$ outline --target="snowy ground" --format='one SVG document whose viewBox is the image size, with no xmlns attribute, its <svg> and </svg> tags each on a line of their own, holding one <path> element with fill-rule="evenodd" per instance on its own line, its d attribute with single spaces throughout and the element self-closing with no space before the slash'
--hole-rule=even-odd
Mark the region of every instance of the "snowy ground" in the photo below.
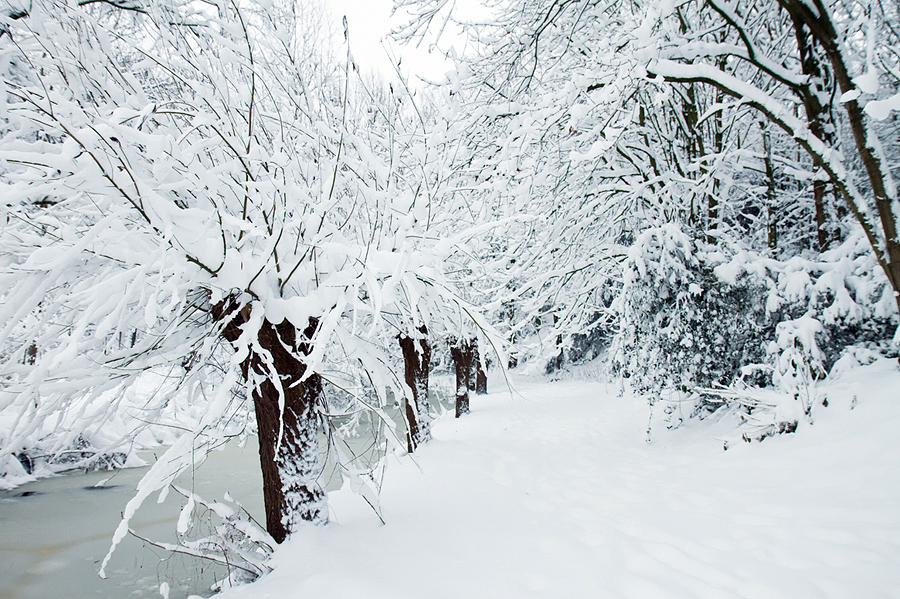
<svg viewBox="0 0 900 599">
<path fill-rule="evenodd" d="M 250 599 L 303 597 L 368 599 L 505 597 L 678 598 L 853 598 L 900 597 L 900 374 L 895 361 L 884 360 L 848 374 L 824 388 L 830 406 L 817 409 L 814 426 L 802 424 L 796 434 L 767 439 L 761 443 L 733 443 L 726 452 L 716 434 L 734 435 L 734 422 L 692 423 L 675 432 L 656 427 L 651 444 L 646 442 L 647 407 L 637 400 L 616 397 L 616 389 L 599 384 L 516 380 L 521 397 L 498 393 L 473 399 L 473 413 L 459 420 L 445 417 L 434 428 L 435 439 L 411 460 L 397 457 L 389 466 L 382 498 L 386 526 L 349 489 L 331 494 L 332 526 L 304 528 L 275 554 L 275 570 L 255 584 L 227 591 L 221 599 Z"/>
</svg>

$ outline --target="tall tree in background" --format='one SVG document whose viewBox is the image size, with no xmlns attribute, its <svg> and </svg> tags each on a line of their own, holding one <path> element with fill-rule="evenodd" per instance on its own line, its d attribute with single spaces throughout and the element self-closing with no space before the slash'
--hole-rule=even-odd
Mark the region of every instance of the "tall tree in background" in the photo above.
<svg viewBox="0 0 900 599">
<path fill-rule="evenodd" d="M 401 3 L 417 16 L 401 34 L 413 39 L 458 23 L 467 31 L 474 52 L 458 60 L 460 67 L 448 86 L 462 123 L 455 131 L 461 140 L 454 176 L 457 184 L 482 211 L 505 223 L 483 238 L 476 260 L 480 280 L 491 280 L 497 314 L 507 320 L 510 337 L 529 340 L 518 348 L 524 356 L 542 354 L 558 365 L 573 336 L 587 334 L 592 326 L 602 326 L 620 277 L 619 267 L 627 246 L 643 228 L 677 220 L 709 237 L 726 222 L 734 223 L 743 207 L 731 202 L 733 171 L 747 161 L 739 156 L 740 142 L 748 127 L 737 122 L 738 109 L 709 113 L 709 108 L 721 104 L 721 93 L 693 84 L 662 91 L 635 74 L 635 58 L 622 50 L 644 17 L 637 4 L 568 2 L 549 3 L 521 0 L 498 8 L 491 19 L 468 24 L 454 14 L 449 4 L 437 1 Z M 696 18 L 695 10 L 683 17 Z"/>
<path fill-rule="evenodd" d="M 900 241 L 897 236 L 897 212 L 896 168 L 880 137 L 896 133 L 881 131 L 877 119 L 885 119 L 897 107 L 898 37 L 893 25 L 898 17 L 895 3 L 867 2 L 836 3 L 814 0 L 810 3 L 788 0 L 765 4 L 714 0 L 698 6 L 702 11 L 718 19 L 720 28 L 730 33 L 728 44 L 711 38 L 704 32 L 685 34 L 672 12 L 662 5 L 650 4 L 645 25 L 646 37 L 637 39 L 639 45 L 646 43 L 655 57 L 647 64 L 648 73 L 674 83 L 704 83 L 754 109 L 793 138 L 812 159 L 816 169 L 823 174 L 814 185 L 820 247 L 828 244 L 824 206 L 827 182 L 835 188 L 863 230 L 895 294 L 900 308 Z M 790 26 L 792 37 L 768 35 L 772 23 Z M 723 69 L 722 64 L 738 65 L 734 71 Z M 799 105 L 805 118 L 796 117 Z"/>
<path fill-rule="evenodd" d="M 604 299 L 616 285 L 623 248 L 643 230 L 669 222 L 681 223 L 709 242 L 725 237 L 787 256 L 804 248 L 825 249 L 842 235 L 844 209 L 832 201 L 834 189 L 857 218 L 894 290 L 898 290 L 894 176 L 885 153 L 895 152 L 896 143 L 884 146 L 878 138 L 896 139 L 896 132 L 873 121 L 873 116 L 886 117 L 897 100 L 896 36 L 890 25 L 897 7 L 875 3 L 834 4 L 705 2 L 655 3 L 540 2 L 520 0 L 497 7 L 490 18 L 469 24 L 445 1 L 411 0 L 398 3 L 414 15 L 411 24 L 399 32 L 408 38 L 438 34 L 455 25 L 468 32 L 471 49 L 451 83 L 455 99 L 466 108 L 464 167 L 453 172 L 470 177 L 468 185 L 493 211 L 527 216 L 507 228 L 483 259 L 506 285 L 502 313 L 513 314 L 512 335 L 555 324 L 536 338 L 548 340 L 580 330 L 610 303 Z M 855 96 L 868 92 L 867 118 Z"/>
<path fill-rule="evenodd" d="M 615 66 L 622 63 L 611 41 L 619 21 L 616 7 L 585 9 L 572 3 L 514 2 L 478 24 L 467 24 L 453 13 L 450 4 L 438 2 L 401 2 L 416 17 L 400 34 L 410 39 L 439 32 L 458 22 L 464 26 L 474 52 L 458 60 L 460 67 L 450 80 L 447 121 L 454 124 L 448 131 L 459 139 L 448 190 L 464 193 L 470 210 L 460 210 L 460 221 L 499 223 L 480 238 L 464 265 L 475 281 L 464 287 L 488 296 L 509 337 L 519 340 L 521 357 L 562 349 L 556 342 L 561 333 L 581 332 L 603 307 L 608 278 L 614 271 L 624 225 L 647 192 L 647 185 L 631 185 L 634 168 L 608 156 L 631 117 L 625 104 L 632 84 L 615 73 Z"/>
</svg>

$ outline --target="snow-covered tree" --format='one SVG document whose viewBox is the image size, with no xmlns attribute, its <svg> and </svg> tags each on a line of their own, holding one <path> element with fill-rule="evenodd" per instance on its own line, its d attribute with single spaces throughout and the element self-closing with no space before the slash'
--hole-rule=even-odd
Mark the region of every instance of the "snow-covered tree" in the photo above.
<svg viewBox="0 0 900 599">
<path fill-rule="evenodd" d="M 712 28 L 686 28 L 674 4 L 650 3 L 641 29 L 636 32 L 637 48 L 644 52 L 648 74 L 673 83 L 703 83 L 753 109 L 792 138 L 811 157 L 820 246 L 828 240 L 823 205 L 828 185 L 833 186 L 862 228 L 900 303 L 900 241 L 897 236 L 898 200 L 895 182 L 897 172 L 893 148 L 886 148 L 882 138 L 896 140 L 896 132 L 879 125 L 896 108 L 897 64 L 897 34 L 892 25 L 897 19 L 897 7 L 891 3 L 861 1 L 852 3 L 783 0 L 768 4 L 717 0 L 696 5 L 713 23 Z"/>
<path fill-rule="evenodd" d="M 628 102 L 634 84 L 628 72 L 616 70 L 623 62 L 615 50 L 616 29 L 631 18 L 616 9 L 523 1 L 495 7 L 492 17 L 468 24 L 445 2 L 400 2 L 415 18 L 400 34 L 409 39 L 436 34 L 447 28 L 462 24 L 469 38 L 471 53 L 458 58 L 458 68 L 448 84 L 447 132 L 458 139 L 448 193 L 465 194 L 458 220 L 472 226 L 484 221 L 497 223 L 479 242 L 458 270 L 473 280 L 466 288 L 491 298 L 495 320 L 516 343 L 522 359 L 543 354 L 543 361 L 559 359 L 567 336 L 582 332 L 609 303 L 610 282 L 624 253 L 621 247 L 626 224 L 648 193 L 647 185 L 632 185 L 635 169 L 615 155 L 625 125 L 633 119 Z"/>
<path fill-rule="evenodd" d="M 56 452 L 67 448 L 90 421 L 95 427 L 112 418 L 141 377 L 166 369 L 195 401 L 206 401 L 202 416 L 151 469 L 126 509 L 114 542 L 127 532 L 129 520 L 143 500 L 236 429 L 231 415 L 251 399 L 259 438 L 268 531 L 279 543 L 303 521 L 324 522 L 328 516 L 320 475 L 319 433 L 333 405 L 371 409 L 384 419 L 378 403 L 388 386 L 405 396 L 402 373 L 396 368 L 397 335 L 431 326 L 445 305 L 478 320 L 477 310 L 465 304 L 444 279 L 441 266 L 455 244 L 431 233 L 422 135 L 401 131 L 398 114 L 373 103 L 378 119 L 354 103 L 365 94 L 353 92 L 354 70 L 349 58 L 342 68 L 310 56 L 300 24 L 302 7 L 294 2 L 235 2 L 71 3 L 39 0 L 19 12 L 7 11 L 0 40 L 4 86 L 0 108 L 0 175 L 3 185 L 0 408 L 11 423 L 0 439 L 0 452 L 6 457 L 52 431 Z M 153 421 L 170 397 L 159 394 L 140 407 L 142 420 Z"/>
</svg>

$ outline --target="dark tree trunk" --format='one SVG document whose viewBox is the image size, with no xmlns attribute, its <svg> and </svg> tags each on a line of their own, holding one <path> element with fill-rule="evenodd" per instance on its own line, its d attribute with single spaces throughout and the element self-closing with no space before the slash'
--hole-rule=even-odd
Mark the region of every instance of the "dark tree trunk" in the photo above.
<svg viewBox="0 0 900 599">
<path fill-rule="evenodd" d="M 872 225 L 844 189 L 842 193 L 862 225 L 895 293 L 895 300 L 900 311 L 900 244 L 897 221 L 892 205 L 896 198 L 888 191 L 890 186 L 876 148 L 879 141 L 870 139 L 862 107 L 855 98 L 842 103 L 852 132 L 859 157 L 867 173 L 884 236 L 883 246 L 874 238 Z M 840 47 L 840 38 L 834 26 L 830 12 L 820 0 L 808 4 L 800 0 L 778 0 L 791 16 L 795 25 L 795 30 L 800 29 L 814 38 L 831 67 L 831 72 L 837 85 L 837 91 L 844 94 L 856 88 Z"/>
<path fill-rule="evenodd" d="M 318 325 L 317 319 L 310 318 L 309 325 L 303 332 L 298 345 L 296 328 L 286 320 L 276 325 L 264 319 L 256 337 L 264 353 L 252 351 L 242 364 L 244 378 L 250 383 L 257 421 L 267 531 L 277 543 L 283 542 L 302 521 L 327 523 L 327 498 L 318 481 L 321 473 L 319 458 L 317 403 L 322 394 L 322 380 L 316 373 L 301 381 L 307 369 L 297 354 L 308 355 L 311 350 L 309 343 Z M 227 310 L 217 309 L 220 315 L 233 318 L 221 333 L 230 342 L 236 342 L 241 333 L 240 327 L 249 317 L 249 306 L 233 317 Z M 283 410 L 280 404 L 283 394 Z"/>
<path fill-rule="evenodd" d="M 564 359 L 564 351 L 562 345 L 563 339 L 561 334 L 557 334 L 554 341 L 554 346 L 556 350 L 554 357 L 549 360 L 545 369 L 547 374 L 561 370 Z M 555 329 L 559 319 L 557 315 L 553 313 L 552 317 L 552 321 Z"/>
<path fill-rule="evenodd" d="M 487 376 L 482 363 L 476 356 L 475 363 L 476 368 L 475 379 L 475 393 L 479 395 L 483 395 L 488 393 L 487 380 Z"/>
<path fill-rule="evenodd" d="M 778 242 L 776 185 L 769 132 L 766 126 L 760 123 L 763 133 L 764 157 L 767 185 L 766 197 L 767 213 L 767 244 L 774 257 L 776 255 Z"/>
<path fill-rule="evenodd" d="M 487 393 L 487 377 L 484 369 L 484 365 L 481 360 L 479 347 L 476 339 L 471 339 L 469 343 L 472 349 L 472 371 L 470 375 L 470 381 L 474 381 L 474 390 L 475 394 L 482 395 Z"/>
<path fill-rule="evenodd" d="M 306 355 L 311 351 L 308 341 L 314 333 L 318 323 L 315 319 L 310 319 L 310 324 L 303 333 L 303 340 L 297 348 L 295 327 L 287 321 L 274 326 L 265 319 L 259 333 L 260 346 L 271 354 L 272 364 L 268 365 L 260 354 L 254 353 L 250 356 L 252 372 L 264 380 L 254 387 L 252 393 L 257 418 L 267 530 L 279 544 L 302 522 L 327 523 L 327 509 L 326 496 L 318 481 L 321 474 L 319 458 L 317 403 L 322 394 L 322 381 L 318 374 L 314 374 L 301 383 L 306 367 L 296 356 L 297 350 Z M 281 390 L 273 380 L 271 368 L 281 380 Z M 280 410 L 279 401 L 282 389 L 284 396 L 284 409 Z"/>
<path fill-rule="evenodd" d="M 810 132 L 830 147 L 835 145 L 835 126 L 832 112 L 829 104 L 821 102 L 822 97 L 834 96 L 834 79 L 816 47 L 816 42 L 808 26 L 799 17 L 793 16 L 793 22 L 802 72 L 810 78 L 809 84 L 803 88 L 801 96 L 809 125 Z M 831 234 L 825 200 L 829 185 L 827 181 L 818 179 L 813 181 L 813 194 L 814 200 L 817 244 L 820 252 L 827 249 L 831 240 Z M 820 167 L 816 166 L 813 171 L 819 171 Z"/>
<path fill-rule="evenodd" d="M 26 349 L 24 357 L 24 364 L 29 365 L 35 365 L 38 352 L 37 344 L 33 342 Z"/>
<path fill-rule="evenodd" d="M 451 355 L 455 365 L 456 381 L 456 408 L 455 417 L 458 418 L 463 414 L 469 413 L 469 391 L 472 387 L 472 372 L 473 350 L 471 340 L 466 339 L 462 339 L 450 344 Z"/>
<path fill-rule="evenodd" d="M 418 329 L 423 336 L 418 339 L 418 350 L 416 346 L 416 340 L 406 336 L 401 336 L 399 340 L 404 359 L 405 381 L 412 393 L 412 401 L 405 400 L 405 413 L 408 426 L 407 440 L 408 444 L 408 450 L 411 454 L 419 444 L 426 442 L 430 439 L 430 420 L 428 410 L 429 368 L 430 370 L 431 349 L 427 337 L 427 329 L 424 325 Z"/>
<path fill-rule="evenodd" d="M 712 193 L 707 195 L 707 244 L 717 244 L 717 237 L 712 233 L 717 230 L 720 219 L 720 209 L 718 196 L 720 184 L 719 179 L 714 177 L 712 184 Z M 715 152 L 720 156 L 724 151 L 725 132 L 722 111 L 716 111 L 712 120 L 713 128 L 713 140 Z M 715 103 L 720 106 L 724 101 L 724 93 L 716 89 Z M 716 62 L 719 68 L 724 69 L 726 65 L 726 58 L 721 58 Z M 720 41 L 725 42 L 724 32 Z M 697 134 L 702 134 L 698 129 Z"/>
<path fill-rule="evenodd" d="M 407 452 L 412 453 L 419 444 L 419 440 L 420 433 L 415 406 L 415 399 L 404 397 L 403 401 L 404 407 L 404 413 L 407 424 Z"/>
</svg>

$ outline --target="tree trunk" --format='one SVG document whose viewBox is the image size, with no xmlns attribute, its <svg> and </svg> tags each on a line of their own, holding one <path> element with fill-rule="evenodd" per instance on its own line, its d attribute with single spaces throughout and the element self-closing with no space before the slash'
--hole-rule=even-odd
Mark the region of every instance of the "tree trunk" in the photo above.
<svg viewBox="0 0 900 599">
<path fill-rule="evenodd" d="M 456 408 L 455 417 L 458 418 L 463 414 L 469 413 L 469 391 L 472 387 L 472 364 L 473 352 L 471 340 L 466 339 L 462 339 L 450 344 L 451 355 L 455 365 L 456 381 Z"/>
<path fill-rule="evenodd" d="M 763 123 L 760 123 L 763 136 L 765 170 L 767 183 L 766 199 L 767 213 L 767 244 L 774 258 L 776 256 L 778 241 L 776 183 L 775 179 L 770 136 L 768 129 Z"/>
<path fill-rule="evenodd" d="M 318 481 L 321 474 L 316 405 L 322 394 L 322 381 L 318 374 L 313 374 L 301 382 L 307 368 L 297 354 L 308 355 L 311 350 L 309 343 L 318 325 L 316 318 L 310 318 L 309 325 L 302 333 L 302 338 L 298 346 L 296 329 L 287 319 L 276 325 L 264 319 L 257 334 L 258 342 L 264 353 L 252 351 L 242 364 L 244 378 L 251 388 L 257 423 L 267 531 L 277 543 L 282 543 L 301 522 L 327 523 L 327 498 Z M 222 332 L 222 336 L 233 343 L 240 337 L 241 327 L 249 316 L 249 305 L 236 315 L 220 305 L 213 310 L 213 315 L 231 319 Z"/>
<path fill-rule="evenodd" d="M 557 334 L 554 341 L 555 353 L 553 357 L 549 360 L 545 369 L 546 373 L 549 374 L 560 371 L 563 365 L 564 360 L 563 339 L 561 334 Z M 558 323 L 559 319 L 557 315 L 553 313 L 552 317 L 552 321 L 555 329 Z"/>
<path fill-rule="evenodd" d="M 476 375 L 475 388 L 475 393 L 479 395 L 483 395 L 488 393 L 487 386 L 487 377 L 479 361 L 478 364 Z"/>
<path fill-rule="evenodd" d="M 895 300 L 900 311 L 900 241 L 898 234 L 897 218 L 891 204 L 897 199 L 892 185 L 888 183 L 889 178 L 877 150 L 880 141 L 871 139 L 862 108 L 856 98 L 842 103 L 844 107 L 859 157 L 867 173 L 884 236 L 884 249 L 880 249 L 877 243 L 872 244 L 894 292 Z M 856 88 L 840 47 L 840 40 L 829 12 L 820 0 L 808 4 L 800 0 L 779 0 L 779 4 L 788 11 L 795 23 L 801 23 L 817 41 L 829 62 L 839 93 L 844 94 Z M 865 229 L 868 223 L 861 221 L 865 217 L 858 216 Z"/>
<path fill-rule="evenodd" d="M 263 380 L 252 391 L 257 420 L 267 529 L 275 541 L 280 543 L 303 521 L 318 523 L 327 523 L 327 497 L 318 482 L 321 472 L 319 457 L 317 402 L 322 395 L 322 381 L 317 373 L 300 382 L 307 368 L 296 356 L 297 349 L 306 356 L 310 351 L 308 341 L 314 333 L 318 323 L 311 317 L 310 324 L 303 333 L 304 341 L 297 348 L 295 327 L 287 321 L 274 326 L 265 319 L 259 333 L 260 346 L 271 354 L 272 364 L 267 364 L 263 356 L 254 352 L 249 358 L 253 375 Z M 279 406 L 281 393 L 284 397 L 284 409 Z M 280 384 L 272 381 L 276 377 L 280 380 Z"/>
<path fill-rule="evenodd" d="M 431 351 L 427 336 L 427 329 L 424 324 L 419 329 L 423 336 L 418 339 L 418 351 L 414 339 L 402 335 L 399 340 L 404 359 L 404 367 L 405 381 L 412 394 L 412 401 L 405 400 L 405 413 L 408 426 L 407 440 L 408 444 L 408 450 L 411 454 L 419 444 L 426 442 L 430 439 L 430 420 L 428 409 L 429 372 L 430 367 Z"/>
<path fill-rule="evenodd" d="M 815 48 L 816 42 L 806 24 L 800 19 L 793 17 L 793 22 L 802 72 L 809 77 L 809 83 L 803 87 L 801 95 L 810 131 L 813 135 L 829 146 L 835 146 L 835 131 L 833 115 L 828 104 L 821 102 L 820 98 L 833 95 L 834 81 Z M 815 212 L 816 236 L 819 252 L 825 251 L 828 247 L 830 238 L 825 200 L 828 184 L 825 180 L 817 179 L 812 182 Z M 820 172 L 820 167 L 814 166 L 814 172 Z"/>
<path fill-rule="evenodd" d="M 38 352 L 37 344 L 33 341 L 26 349 L 24 357 L 24 364 L 29 365 L 35 365 Z"/>
<path fill-rule="evenodd" d="M 480 395 L 487 394 L 487 377 L 484 369 L 484 365 L 481 360 L 479 347 L 476 339 L 471 339 L 470 344 L 472 348 L 472 371 L 470 375 L 470 381 L 474 381 L 474 393 Z"/>
<path fill-rule="evenodd" d="M 712 233 L 718 229 L 720 210 L 718 195 L 720 183 L 714 176 L 712 184 L 712 193 L 707 194 L 707 244 L 717 244 L 717 237 Z M 720 157 L 724 151 L 725 134 L 722 111 L 716 111 L 712 118 L 714 150 Z M 720 90 L 716 90 L 715 103 L 721 106 L 725 99 L 724 94 Z M 721 58 L 716 62 L 719 68 L 724 69 L 726 65 L 726 58 Z M 725 35 L 723 31 L 721 41 L 725 42 Z M 699 128 L 696 135 L 701 135 Z"/>
<path fill-rule="evenodd" d="M 475 393 L 479 395 L 483 395 L 488 393 L 486 372 L 482 363 L 477 356 L 474 361 L 476 366 L 475 381 Z"/>
</svg>

